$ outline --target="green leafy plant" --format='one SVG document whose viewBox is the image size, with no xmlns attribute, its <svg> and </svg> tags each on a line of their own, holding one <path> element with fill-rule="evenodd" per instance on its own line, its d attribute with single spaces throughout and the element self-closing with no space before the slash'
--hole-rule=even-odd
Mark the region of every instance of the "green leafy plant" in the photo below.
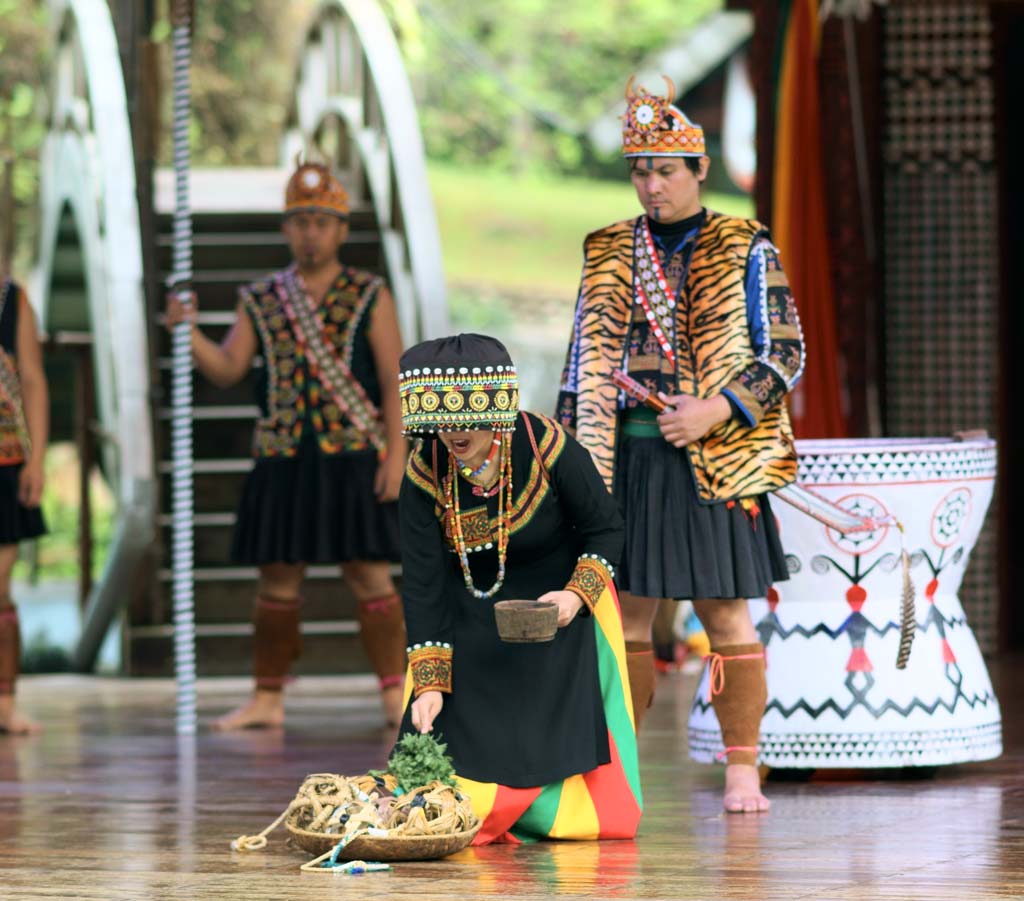
<svg viewBox="0 0 1024 901">
<path fill-rule="evenodd" d="M 452 787 L 456 786 L 455 773 L 451 758 L 446 754 L 447 744 L 438 741 L 432 734 L 406 734 L 398 741 L 388 762 L 387 771 L 395 777 L 400 785 L 407 791 L 437 781 Z"/>
</svg>

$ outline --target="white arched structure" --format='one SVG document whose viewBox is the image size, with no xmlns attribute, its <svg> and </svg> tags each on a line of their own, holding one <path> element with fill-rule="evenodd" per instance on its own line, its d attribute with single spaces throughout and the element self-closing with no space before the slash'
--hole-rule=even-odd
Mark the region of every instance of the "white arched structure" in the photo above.
<svg viewBox="0 0 1024 901">
<path fill-rule="evenodd" d="M 118 502 L 114 542 L 102 577 L 90 598 L 85 627 L 105 630 L 111 617 L 95 614 L 122 601 L 141 554 L 152 538 L 154 527 L 154 473 L 146 312 L 143 290 L 142 250 L 131 132 L 117 40 L 106 0 L 51 0 L 55 52 L 50 122 L 41 162 L 41 229 L 38 266 L 33 285 L 40 321 L 47 332 L 68 329 L 92 332 L 104 468 Z M 55 278 L 68 251 L 79 254 L 83 278 L 80 290 L 54 290 Z M 75 663 L 88 666 L 103 635 L 82 637 Z M 69 212 L 74 228 L 67 228 Z"/>
<path fill-rule="evenodd" d="M 313 152 L 329 160 L 340 172 L 355 204 L 373 204 L 390 279 L 406 341 L 442 335 L 450 331 L 438 227 L 426 171 L 422 140 L 412 91 L 392 28 L 375 0 L 322 0 L 307 29 L 298 66 L 294 101 L 282 147 L 283 164 L 290 165 L 298 152 Z"/>
</svg>

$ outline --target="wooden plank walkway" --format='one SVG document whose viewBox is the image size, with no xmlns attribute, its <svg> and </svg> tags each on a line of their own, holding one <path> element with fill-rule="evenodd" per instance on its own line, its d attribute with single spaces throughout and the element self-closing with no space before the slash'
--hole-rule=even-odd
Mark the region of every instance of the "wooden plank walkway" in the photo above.
<svg viewBox="0 0 1024 901">
<path fill-rule="evenodd" d="M 287 847 L 282 830 L 260 854 L 233 854 L 227 844 L 236 834 L 258 832 L 286 806 L 305 774 L 318 771 L 359 772 L 382 765 L 388 748 L 369 678 L 307 678 L 290 690 L 288 732 L 219 735 L 205 732 L 191 743 L 173 736 L 173 683 L 56 676 L 25 678 L 19 688 L 24 708 L 48 727 L 38 738 L 0 738 L 0 899 L 205 899 L 434 898 L 771 899 L 991 899 L 1024 897 L 1024 704 L 1018 686 L 1024 674 L 1024 659 L 993 667 L 1006 719 L 1006 755 L 997 762 L 941 770 L 934 779 L 902 782 L 839 777 L 820 782 L 769 785 L 774 810 L 762 817 L 726 816 L 719 811 L 720 771 L 692 764 L 685 757 L 685 730 L 693 677 L 665 676 L 640 742 L 647 808 L 636 842 L 564 843 L 472 849 L 442 862 L 398 865 L 389 873 L 352 877 L 299 873 L 305 855 Z M 201 683 L 201 714 L 206 722 L 245 692 L 243 680 L 208 680 Z"/>
</svg>

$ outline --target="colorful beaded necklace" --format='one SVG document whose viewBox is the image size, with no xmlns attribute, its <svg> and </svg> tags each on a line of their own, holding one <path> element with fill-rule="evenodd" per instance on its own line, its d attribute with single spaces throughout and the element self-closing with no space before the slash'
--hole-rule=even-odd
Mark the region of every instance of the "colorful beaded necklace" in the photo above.
<svg viewBox="0 0 1024 901">
<path fill-rule="evenodd" d="M 462 475 L 469 479 L 478 477 L 484 472 L 491 463 L 500 446 L 500 439 L 496 433 L 491 448 L 486 458 L 479 467 L 473 469 L 462 461 L 456 458 L 459 470 Z"/>
<path fill-rule="evenodd" d="M 490 599 L 500 590 L 504 582 L 510 527 L 509 516 L 512 504 L 512 465 L 509 433 L 503 433 L 499 441 L 499 466 L 505 471 L 499 475 L 498 484 L 497 538 L 498 568 L 496 582 L 486 592 L 476 588 L 473 582 L 461 521 L 461 512 L 454 455 L 449 455 L 449 473 L 445 483 L 445 506 L 452 516 L 452 532 L 466 588 L 477 599 Z"/>
</svg>

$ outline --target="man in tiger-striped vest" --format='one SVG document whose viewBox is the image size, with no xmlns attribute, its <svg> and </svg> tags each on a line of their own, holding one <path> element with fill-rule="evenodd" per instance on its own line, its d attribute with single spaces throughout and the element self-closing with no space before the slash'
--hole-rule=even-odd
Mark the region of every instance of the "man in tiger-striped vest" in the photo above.
<svg viewBox="0 0 1024 901">
<path fill-rule="evenodd" d="M 379 680 L 386 717 L 396 727 L 401 715 L 406 656 L 403 612 L 390 573 L 390 564 L 399 560 L 397 498 L 408 451 L 402 433 L 397 379 L 401 342 L 394 301 L 380 276 L 341 264 L 337 255 L 350 234 L 348 194 L 325 165 L 301 162 L 286 185 L 283 230 L 294 264 L 241 289 L 234 324 L 220 344 L 193 328 L 192 349 L 197 368 L 220 388 L 234 385 L 247 375 L 258 353 L 264 361 L 257 378 L 260 409 L 253 440 L 254 466 L 244 481 L 230 554 L 234 562 L 259 567 L 259 587 L 253 611 L 254 696 L 214 724 L 219 730 L 280 726 L 284 720 L 283 686 L 301 647 L 299 594 L 308 564 L 339 564 L 356 600 L 361 640 Z M 187 309 L 173 296 L 168 299 L 168 326 L 197 315 L 194 303 Z"/>
<path fill-rule="evenodd" d="M 766 697 L 764 649 L 757 639 L 745 599 L 765 595 L 771 584 L 788 576 L 767 494 L 795 480 L 796 458 L 784 399 L 802 373 L 804 350 L 796 310 L 776 251 L 764 225 L 703 209 L 699 191 L 709 167 L 702 130 L 673 105 L 674 87 L 667 77 L 669 92 L 662 98 L 627 84 L 622 148 L 644 215 L 597 230 L 585 239 L 583 274 L 559 400 L 558 418 L 590 452 L 621 507 L 626 525 L 626 545 L 619 578 L 633 705 L 638 725 L 654 694 L 651 625 L 660 599 L 691 599 L 710 640 L 713 703 L 723 734 L 726 767 L 725 809 L 732 812 L 767 811 L 756 768 L 757 743 Z M 632 396 L 612 382 L 617 369 L 639 383 Z"/>
</svg>

